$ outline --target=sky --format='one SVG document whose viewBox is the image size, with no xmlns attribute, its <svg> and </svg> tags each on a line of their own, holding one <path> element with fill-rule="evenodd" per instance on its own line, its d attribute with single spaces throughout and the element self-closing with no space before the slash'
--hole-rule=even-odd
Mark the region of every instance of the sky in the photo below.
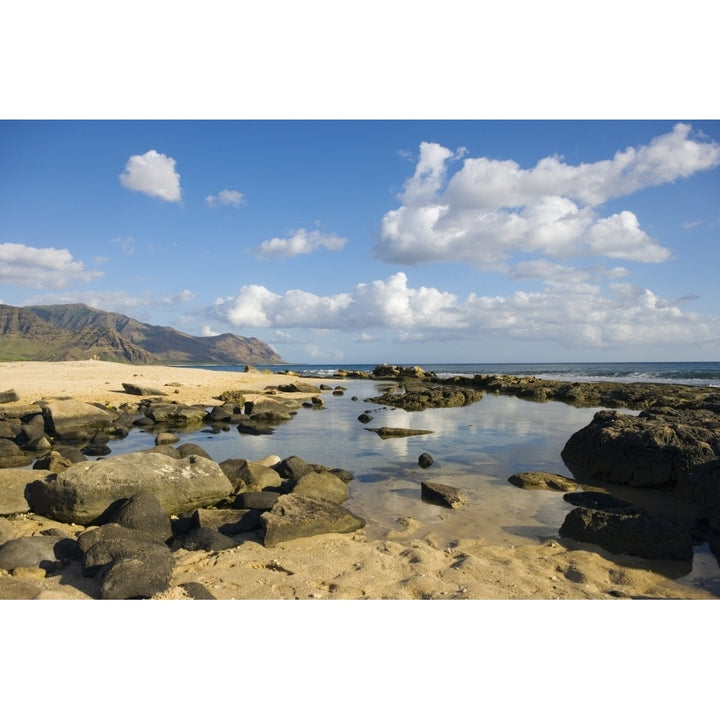
<svg viewBox="0 0 720 720">
<path fill-rule="evenodd" d="M 449 1 L 440 17 L 421 1 L 411 17 L 394 5 L 365 3 L 350 28 L 329 3 L 283 4 L 285 23 L 274 22 L 279 8 L 263 5 L 232 18 L 227 4 L 209 0 L 205 19 L 183 7 L 169 17 L 158 3 L 128 4 L 95 36 L 67 23 L 67 9 L 45 4 L 46 22 L 38 26 L 31 9 L 15 9 L 0 54 L 15 70 L 3 78 L 4 113 L 0 119 L 0 302 L 13 305 L 81 303 L 196 335 L 230 333 L 262 339 L 290 363 L 377 363 L 720 360 L 720 293 L 716 279 L 720 209 L 720 117 L 712 88 L 713 23 L 695 23 L 692 39 L 676 37 L 677 53 L 668 53 L 665 38 L 679 26 L 676 10 L 660 3 L 652 13 L 611 2 L 593 19 L 594 37 L 584 17 L 560 13 L 566 2 L 524 5 L 524 23 L 514 22 L 517 8 L 487 10 L 469 23 L 465 4 Z M 702 5 L 690 0 L 684 16 L 698 18 Z M 192 53 L 182 42 L 193 33 Z"/>
<path fill-rule="evenodd" d="M 264 340 L 290 363 L 711 360 L 720 358 L 720 291 L 717 284 L 720 183 L 720 122 L 681 119 L 644 121 L 342 120 L 111 121 L 5 120 L 0 125 L 0 301 L 12 305 L 83 303 L 199 336 L 231 332 Z"/>
</svg>

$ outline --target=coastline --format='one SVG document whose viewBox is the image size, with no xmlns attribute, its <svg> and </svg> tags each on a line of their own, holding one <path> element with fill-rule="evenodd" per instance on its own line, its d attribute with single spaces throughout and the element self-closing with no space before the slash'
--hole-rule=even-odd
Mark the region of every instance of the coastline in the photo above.
<svg viewBox="0 0 720 720">
<path fill-rule="evenodd" d="M 639 558 L 611 556 L 598 548 L 596 553 L 569 540 L 548 540 L 537 545 L 491 546 L 464 537 L 441 543 L 430 534 L 419 538 L 412 518 L 402 518 L 384 539 L 369 539 L 364 529 L 347 535 L 331 534 L 293 540 L 275 548 L 266 548 L 255 538 L 229 549 L 210 554 L 200 551 L 178 550 L 170 588 L 157 599 L 188 599 L 180 584 L 200 582 L 218 599 L 334 598 L 339 599 L 531 599 L 716 598 L 708 592 L 678 583 L 652 570 L 652 564 Z M 288 381 L 288 375 L 257 371 L 237 372 L 181 367 L 128 365 L 98 361 L 75 361 L 60 363 L 13 362 L 0 364 L 0 391 L 14 389 L 21 403 L 31 403 L 46 397 L 64 397 L 116 406 L 133 398 L 122 388 L 123 381 L 166 388 L 177 403 L 219 405 L 218 394 L 230 389 L 240 390 L 250 397 Z M 73 577 L 14 575 L 0 570 L 0 598 L 90 598 L 90 584 L 79 571 Z M 77 534 L 79 529 L 28 513 L 8 519 L 14 537 L 58 531 Z"/>
</svg>

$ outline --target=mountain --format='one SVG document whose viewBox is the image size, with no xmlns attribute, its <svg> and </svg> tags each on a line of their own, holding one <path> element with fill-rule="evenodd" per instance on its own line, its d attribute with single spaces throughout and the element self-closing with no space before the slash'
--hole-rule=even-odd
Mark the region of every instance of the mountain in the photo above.
<svg viewBox="0 0 720 720">
<path fill-rule="evenodd" d="M 197 337 L 180 332 L 168 327 L 145 324 L 122 314 L 102 311 L 80 304 L 17 307 L 0 304 L 0 360 L 69 360 L 97 358 L 103 360 L 150 364 L 277 364 L 285 362 L 271 347 L 256 338 L 247 338 L 230 334 L 208 337 Z"/>
</svg>

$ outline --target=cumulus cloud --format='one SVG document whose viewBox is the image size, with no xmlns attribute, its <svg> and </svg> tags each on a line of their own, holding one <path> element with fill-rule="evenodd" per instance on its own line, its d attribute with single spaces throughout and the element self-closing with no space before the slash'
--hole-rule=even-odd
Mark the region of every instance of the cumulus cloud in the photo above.
<svg viewBox="0 0 720 720">
<path fill-rule="evenodd" d="M 320 249 L 332 251 L 342 249 L 347 242 L 347 238 L 343 238 L 333 234 L 324 234 L 317 231 L 308 231 L 304 229 L 296 230 L 289 238 L 274 238 L 265 241 L 258 246 L 250 249 L 257 259 L 283 259 L 303 254 L 309 254 Z"/>
<path fill-rule="evenodd" d="M 542 158 L 533 168 L 525 169 L 513 160 L 498 160 L 485 157 L 465 158 L 461 168 L 448 179 L 448 165 L 465 151 L 454 153 L 436 143 L 422 142 L 414 175 L 406 181 L 399 197 L 402 206 L 386 213 L 381 222 L 380 236 L 375 246 L 376 255 L 385 261 L 411 265 L 435 261 L 468 262 L 487 269 L 506 270 L 505 261 L 516 252 L 534 253 L 563 258 L 600 256 L 647 263 L 665 262 L 671 253 L 643 231 L 637 218 L 630 209 L 602 218 L 597 207 L 611 199 L 623 197 L 643 188 L 668 183 L 720 165 L 720 144 L 694 137 L 690 125 L 679 123 L 668 133 L 653 139 L 648 145 L 619 151 L 610 159 L 570 166 L 558 157 Z"/>
<path fill-rule="evenodd" d="M 681 311 L 676 302 L 661 299 L 649 290 L 624 283 L 613 283 L 608 290 L 594 281 L 595 273 L 539 261 L 518 267 L 519 276 L 543 278 L 545 287 L 535 292 L 519 291 L 506 296 L 484 296 L 473 293 L 464 298 L 430 287 L 409 287 L 406 274 L 399 272 L 386 279 L 357 285 L 349 292 L 324 297 L 294 289 L 279 295 L 260 285 L 244 285 L 235 297 L 219 298 L 209 312 L 213 318 L 237 327 L 298 328 L 356 332 L 361 338 L 368 337 L 375 331 L 390 331 L 398 342 L 456 340 L 502 337 L 526 340 L 553 341 L 562 346 L 598 347 L 603 346 L 717 341 L 720 337 L 720 318 Z"/>
<path fill-rule="evenodd" d="M 205 197 L 205 202 L 207 206 L 212 208 L 220 206 L 229 206 L 237 208 L 244 204 L 245 204 L 245 198 L 243 194 L 235 190 L 223 189 L 216 195 L 209 195 Z"/>
<path fill-rule="evenodd" d="M 124 172 L 119 175 L 121 184 L 128 189 L 144 193 L 153 197 L 158 197 L 169 202 L 177 202 L 181 200 L 180 176 L 175 170 L 176 160 L 152 149 L 141 155 L 132 155 L 128 160 Z"/>
<path fill-rule="evenodd" d="M 99 271 L 86 270 L 82 261 L 73 260 L 71 253 L 67 249 L 45 248 L 38 248 L 16 243 L 1 243 L 0 248 L 0 282 L 9 284 L 40 288 L 65 288 L 76 282 L 87 283 L 104 274 Z"/>
</svg>

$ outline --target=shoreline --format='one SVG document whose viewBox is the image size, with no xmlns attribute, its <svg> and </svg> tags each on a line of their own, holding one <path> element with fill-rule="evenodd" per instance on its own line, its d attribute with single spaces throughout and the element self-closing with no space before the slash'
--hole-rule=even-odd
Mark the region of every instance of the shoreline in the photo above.
<svg viewBox="0 0 720 720">
<path fill-rule="evenodd" d="M 595 551 L 569 540 L 550 539 L 536 544 L 505 546 L 484 545 L 470 538 L 457 538 L 450 542 L 440 542 L 429 533 L 419 534 L 412 518 L 398 518 L 398 525 L 382 539 L 369 540 L 364 529 L 347 535 L 329 534 L 295 540 L 270 549 L 253 537 L 232 548 L 211 554 L 200 551 L 177 550 L 171 588 L 157 599 L 189 599 L 180 584 L 200 581 L 218 599 L 336 598 L 341 599 L 554 599 L 610 599 L 639 598 L 716 599 L 716 595 L 672 580 L 652 570 L 653 564 L 638 557 L 615 557 L 599 548 Z M 260 396 L 266 388 L 287 383 L 289 375 L 262 371 L 234 372 L 175 366 L 129 365 L 90 360 L 53 363 L 23 362 L 0 363 L 0 391 L 14 389 L 19 397 L 18 404 L 32 403 L 44 397 L 69 397 L 86 402 L 115 405 L 136 399 L 122 388 L 123 381 L 165 388 L 170 391 L 169 401 L 210 406 L 220 403 L 216 396 L 229 389 Z M 76 568 L 75 574 L 22 577 L 0 570 L 0 598 L 90 598 L 88 582 Z M 52 531 L 76 534 L 81 530 L 28 513 L 7 520 L 15 537 Z"/>
</svg>

